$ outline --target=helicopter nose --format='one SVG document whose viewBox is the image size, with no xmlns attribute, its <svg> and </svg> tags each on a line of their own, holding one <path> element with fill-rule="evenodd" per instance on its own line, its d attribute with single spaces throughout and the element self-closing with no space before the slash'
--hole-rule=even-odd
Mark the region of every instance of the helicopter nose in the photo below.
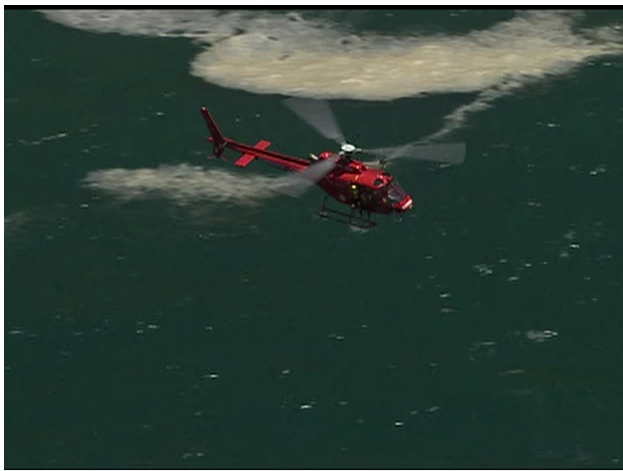
<svg viewBox="0 0 623 471">
<path fill-rule="evenodd" d="M 402 201 L 394 206 L 394 209 L 398 212 L 405 212 L 409 210 L 413 207 L 413 201 L 411 197 L 412 196 L 406 196 Z"/>
</svg>

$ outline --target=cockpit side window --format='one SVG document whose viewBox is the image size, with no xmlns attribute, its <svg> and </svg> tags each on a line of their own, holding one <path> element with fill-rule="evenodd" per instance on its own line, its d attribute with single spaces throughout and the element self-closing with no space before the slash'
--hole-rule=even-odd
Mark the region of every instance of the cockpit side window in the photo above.
<svg viewBox="0 0 623 471">
<path fill-rule="evenodd" d="M 406 193 L 400 184 L 394 179 L 390 184 L 387 185 L 386 190 L 386 197 L 391 201 L 395 203 L 399 203 L 406 197 Z"/>
<path fill-rule="evenodd" d="M 394 187 L 398 192 L 404 196 L 406 196 L 406 192 L 397 180 L 394 179 L 391 183 L 390 185 Z"/>
</svg>

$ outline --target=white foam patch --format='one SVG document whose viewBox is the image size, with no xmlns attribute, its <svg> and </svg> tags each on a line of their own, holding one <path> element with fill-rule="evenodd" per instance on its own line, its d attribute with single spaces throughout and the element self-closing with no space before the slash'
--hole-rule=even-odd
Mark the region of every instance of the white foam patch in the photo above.
<svg viewBox="0 0 623 471">
<path fill-rule="evenodd" d="M 582 12 L 538 11 L 520 11 L 510 20 L 497 23 L 488 28 L 461 35 L 418 35 L 395 37 L 364 33 L 349 34 L 349 25 L 306 20 L 294 13 L 284 14 L 259 12 L 163 11 L 66 10 L 43 12 L 48 19 L 90 31 L 165 37 L 187 37 L 207 47 L 193 59 L 190 68 L 191 74 L 222 86 L 258 93 L 291 95 L 312 98 L 344 98 L 362 100 L 390 100 L 434 93 L 464 92 L 481 93 L 475 101 L 459 108 L 447 116 L 445 127 L 428 138 L 438 138 L 461 126 L 469 114 L 487 108 L 495 99 L 518 90 L 526 84 L 565 74 L 592 59 L 623 53 L 623 36 L 619 25 L 579 30 L 577 24 Z"/>
<path fill-rule="evenodd" d="M 238 22 L 244 22 L 243 15 L 237 12 L 220 15 L 218 11 L 196 10 L 94 10 L 41 10 L 47 19 L 75 28 L 98 33 L 115 33 L 124 35 L 162 37 L 184 37 L 209 42 L 229 37 L 236 33 Z"/>
<path fill-rule="evenodd" d="M 509 81 L 498 86 L 486 89 L 478 95 L 476 99 L 469 103 L 460 106 L 444 118 L 444 126 L 439 130 L 424 138 L 424 140 L 435 140 L 443 137 L 455 130 L 461 128 L 465 123 L 470 114 L 488 109 L 493 101 L 506 95 L 510 94 L 515 90 L 519 89 L 526 83 L 517 80 L 513 81 Z"/>
<path fill-rule="evenodd" d="M 207 170 L 201 167 L 182 164 L 178 165 L 165 165 L 154 168 L 126 169 L 121 168 L 92 171 L 82 180 L 85 187 L 111 194 L 123 200 L 130 200 L 150 198 L 166 198 L 177 204 L 186 204 L 202 201 L 253 206 L 268 198 L 278 196 L 281 189 L 292 182 L 286 178 L 257 175 L 238 175 L 222 170 L 215 169 Z"/>
<path fill-rule="evenodd" d="M 16 233 L 20 229 L 31 220 L 31 216 L 30 211 L 17 211 L 5 216 L 4 221 L 4 228 L 5 236 L 12 235 Z"/>
<path fill-rule="evenodd" d="M 488 29 L 459 36 L 444 36 L 397 38 L 363 35 L 343 36 L 339 31 L 316 28 L 311 23 L 285 22 L 278 30 L 256 28 L 222 41 L 198 55 L 192 63 L 191 73 L 212 82 L 258 93 L 279 93 L 317 98 L 350 98 L 362 100 L 388 100 L 428 93 L 455 92 L 472 92 L 499 86 L 508 81 L 524 81 L 567 72 L 574 66 L 594 57 L 621 52 L 621 42 L 598 38 L 594 30 L 581 35 L 573 31 L 574 15 L 546 11 L 521 13 L 510 21 L 499 23 Z"/>
</svg>

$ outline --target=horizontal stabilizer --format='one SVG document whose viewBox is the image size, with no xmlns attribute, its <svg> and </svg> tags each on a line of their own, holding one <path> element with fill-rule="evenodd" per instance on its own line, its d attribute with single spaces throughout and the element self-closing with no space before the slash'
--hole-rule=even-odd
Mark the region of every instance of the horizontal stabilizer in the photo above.
<svg viewBox="0 0 623 471">
<path fill-rule="evenodd" d="M 237 161 L 236 159 L 235 165 L 239 167 L 245 167 L 251 163 L 256 157 L 253 153 L 244 153 Z M 261 140 L 252 147 L 256 149 L 262 150 L 266 149 L 271 143 L 265 140 Z"/>
</svg>

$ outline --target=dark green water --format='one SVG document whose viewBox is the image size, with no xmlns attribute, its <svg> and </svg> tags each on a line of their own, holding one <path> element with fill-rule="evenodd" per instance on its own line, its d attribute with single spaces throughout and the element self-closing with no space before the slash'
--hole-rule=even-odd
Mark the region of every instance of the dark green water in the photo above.
<svg viewBox="0 0 623 471">
<path fill-rule="evenodd" d="M 526 25 L 517 37 L 519 61 L 533 59 L 522 47 L 534 47 L 534 69 L 549 61 L 577 61 L 567 72 L 549 71 L 516 87 L 467 119 L 444 138 L 468 142 L 467 160 L 459 168 L 402 160 L 389 168 L 414 197 L 416 207 L 399 223 L 384 217 L 376 230 L 363 233 L 313 218 L 323 194 L 315 188 L 299 200 L 263 196 L 262 179 L 277 173 L 257 163 L 243 170 L 204 158 L 208 152 L 199 106 L 208 104 L 224 132 L 244 142 L 267 138 L 276 150 L 299 155 L 332 147 L 280 105 L 285 92 L 215 85 L 189 73 L 189 64 L 204 47 L 185 38 L 95 32 L 52 22 L 39 12 L 5 11 L 5 468 L 483 468 L 620 467 L 623 459 L 622 296 L 621 137 L 623 133 L 623 60 L 616 54 L 581 55 L 581 45 L 555 38 L 561 49 L 553 59 Z M 465 56 L 434 54 L 434 62 L 451 59 L 422 97 L 400 92 L 390 100 L 362 101 L 351 95 L 332 102 L 344 129 L 364 146 L 392 145 L 434 133 L 444 127 L 444 116 L 475 100 L 487 86 L 468 86 L 513 52 L 481 38 Z M 346 23 L 363 37 L 368 30 L 402 37 L 416 31 L 422 36 L 465 35 L 517 17 L 510 11 L 426 11 L 307 13 L 303 16 Z M 596 11 L 574 21 L 570 34 L 623 20 L 621 13 Z M 401 87 L 380 82 L 363 84 L 381 94 Z M 590 44 L 618 44 L 620 29 L 613 37 L 592 39 Z M 506 75 L 498 74 L 491 87 L 501 87 Z M 460 47 L 452 44 L 441 51 L 450 54 Z M 231 173 L 227 184 L 216 171 Z M 311 91 L 320 80 L 301 86 Z M 286 76 L 297 87 L 293 69 Z M 125 168 L 122 174 L 98 173 Z M 171 177 L 177 168 L 186 178 Z"/>
</svg>

